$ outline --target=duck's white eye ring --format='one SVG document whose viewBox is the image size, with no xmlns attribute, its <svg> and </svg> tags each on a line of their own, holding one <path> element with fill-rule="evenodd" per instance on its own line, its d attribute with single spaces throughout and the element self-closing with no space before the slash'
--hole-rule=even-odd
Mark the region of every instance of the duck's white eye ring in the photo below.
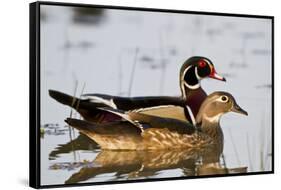
<svg viewBox="0 0 281 190">
<path fill-rule="evenodd" d="M 228 101 L 228 97 L 226 96 L 221 96 L 221 101 L 223 102 L 227 102 Z"/>
</svg>

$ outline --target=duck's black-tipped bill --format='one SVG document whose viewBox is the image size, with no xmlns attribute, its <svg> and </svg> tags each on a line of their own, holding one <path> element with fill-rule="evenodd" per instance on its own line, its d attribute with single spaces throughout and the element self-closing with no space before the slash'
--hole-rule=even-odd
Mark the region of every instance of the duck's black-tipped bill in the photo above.
<svg viewBox="0 0 281 190">
<path fill-rule="evenodd" d="M 218 74 L 217 73 L 214 68 L 213 69 L 210 75 L 208 76 L 211 78 L 226 82 L 226 81 L 225 77 L 223 77 Z"/>
<path fill-rule="evenodd" d="M 239 106 L 240 105 L 235 104 L 231 110 L 233 112 L 234 112 L 248 116 L 248 113 Z"/>
</svg>

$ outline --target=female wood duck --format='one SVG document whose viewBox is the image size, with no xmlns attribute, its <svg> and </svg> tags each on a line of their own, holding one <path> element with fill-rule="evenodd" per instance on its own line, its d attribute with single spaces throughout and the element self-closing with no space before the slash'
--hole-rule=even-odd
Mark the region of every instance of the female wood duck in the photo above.
<svg viewBox="0 0 281 190">
<path fill-rule="evenodd" d="M 214 92 L 205 99 L 201 106 L 196 118 L 196 122 L 199 129 L 189 123 L 179 120 L 148 115 L 134 111 L 125 113 L 125 112 L 111 108 L 99 108 L 103 110 L 110 112 L 119 116 L 128 122 L 121 121 L 103 124 L 95 124 L 90 122 L 68 118 L 66 121 L 69 125 L 77 129 L 82 133 L 86 135 L 100 145 L 102 149 L 119 149 L 134 150 L 157 149 L 193 148 L 200 148 L 216 144 L 221 145 L 221 149 L 222 151 L 223 139 L 223 133 L 220 124 L 220 119 L 222 115 L 228 112 L 236 112 L 241 114 L 248 115 L 236 102 L 233 96 L 226 92 Z"/>
<path fill-rule="evenodd" d="M 85 94 L 82 96 L 86 99 L 81 99 L 53 90 L 49 90 L 50 96 L 59 102 L 75 109 L 82 115 L 85 120 L 98 123 L 101 123 L 113 121 L 121 119 L 115 115 L 108 112 L 97 109 L 99 107 L 109 107 L 120 110 L 127 111 L 138 109 L 140 112 L 145 114 L 178 119 L 185 121 L 187 120 L 191 122 L 195 123 L 195 119 L 191 116 L 196 116 L 200 106 L 206 97 L 207 95 L 200 85 L 200 80 L 207 77 L 225 81 L 225 79 L 216 73 L 213 63 L 205 57 L 196 56 L 188 59 L 183 65 L 180 70 L 180 81 L 181 97 L 158 96 L 138 97 L 123 97 L 100 94 Z"/>
</svg>

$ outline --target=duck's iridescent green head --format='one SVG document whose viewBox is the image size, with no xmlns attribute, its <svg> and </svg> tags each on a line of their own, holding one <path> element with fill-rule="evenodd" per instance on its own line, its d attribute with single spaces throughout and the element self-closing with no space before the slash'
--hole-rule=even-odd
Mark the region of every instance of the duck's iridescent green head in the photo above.
<svg viewBox="0 0 281 190">
<path fill-rule="evenodd" d="M 208 77 L 211 78 L 223 81 L 226 81 L 224 77 L 218 75 L 212 62 L 208 58 L 200 56 L 195 56 L 186 60 L 184 64 L 182 66 L 180 70 L 180 78 L 181 88 L 186 87 L 190 89 L 195 89 L 200 87 L 200 80 L 201 80 Z"/>
</svg>

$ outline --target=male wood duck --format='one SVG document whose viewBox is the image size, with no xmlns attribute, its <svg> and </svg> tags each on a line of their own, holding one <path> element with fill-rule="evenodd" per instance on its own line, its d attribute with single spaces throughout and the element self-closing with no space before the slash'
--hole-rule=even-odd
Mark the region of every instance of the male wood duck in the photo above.
<svg viewBox="0 0 281 190">
<path fill-rule="evenodd" d="M 226 92 L 214 92 L 205 99 L 200 108 L 199 112 L 196 117 L 196 122 L 198 129 L 190 123 L 184 121 L 168 118 L 164 118 L 145 114 L 134 111 L 128 112 L 126 113 L 123 111 L 111 108 L 99 108 L 117 115 L 127 121 L 127 122 L 122 121 L 103 124 L 96 124 L 86 121 L 68 118 L 66 121 L 69 125 L 77 129 L 82 133 L 86 135 L 100 145 L 102 149 L 119 149 L 134 150 L 157 149 L 193 148 L 200 148 L 214 144 L 221 146 L 221 152 L 223 147 L 223 133 L 220 124 L 220 119 L 223 114 L 230 112 L 236 112 L 241 114 L 248 115 L 236 102 L 233 96 Z"/>
<path fill-rule="evenodd" d="M 127 111 L 138 109 L 142 113 L 163 117 L 173 118 L 185 121 L 187 120 L 191 122 L 195 123 L 195 119 L 191 116 L 196 116 L 200 106 L 206 97 L 207 95 L 200 85 L 201 80 L 208 77 L 223 81 L 225 81 L 225 78 L 218 75 L 212 62 L 207 58 L 199 56 L 194 56 L 185 61 L 180 70 L 180 83 L 181 95 L 180 97 L 160 96 L 134 97 L 123 97 L 100 94 L 83 94 L 84 99 L 80 99 L 54 90 L 49 90 L 50 96 L 59 102 L 75 109 L 82 115 L 84 119 L 91 122 L 100 123 L 108 122 L 121 119 L 115 115 L 108 112 L 97 109 L 99 107 L 109 107 L 120 110 Z"/>
</svg>

